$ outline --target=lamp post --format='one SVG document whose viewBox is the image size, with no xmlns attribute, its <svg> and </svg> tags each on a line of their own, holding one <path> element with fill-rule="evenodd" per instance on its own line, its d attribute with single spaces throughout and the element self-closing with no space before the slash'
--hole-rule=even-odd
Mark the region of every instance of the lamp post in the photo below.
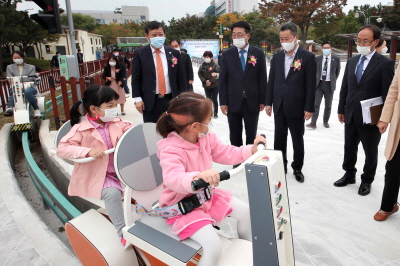
<svg viewBox="0 0 400 266">
<path fill-rule="evenodd" d="M 370 19 L 374 17 L 377 17 L 377 21 L 378 23 L 382 22 L 382 18 L 379 16 L 373 16 L 367 17 L 363 11 L 356 11 L 355 16 L 354 14 L 355 18 L 359 18 L 360 14 L 360 13 L 364 16 L 365 20 L 364 24 L 367 25 L 371 24 L 370 23 Z"/>
</svg>

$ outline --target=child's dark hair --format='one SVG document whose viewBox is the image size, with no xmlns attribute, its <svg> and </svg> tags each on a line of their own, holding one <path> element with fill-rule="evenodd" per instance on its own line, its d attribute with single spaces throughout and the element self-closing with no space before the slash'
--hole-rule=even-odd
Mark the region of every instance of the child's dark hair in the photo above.
<svg viewBox="0 0 400 266">
<path fill-rule="evenodd" d="M 171 132 L 175 131 L 179 133 L 184 130 L 186 126 L 196 122 L 200 123 L 204 123 L 207 118 L 211 117 L 212 109 L 212 104 L 211 100 L 199 94 L 191 92 L 186 92 L 181 94 L 170 102 L 169 107 L 166 113 L 162 114 L 160 118 L 158 119 L 156 128 L 158 133 L 165 138 Z"/>
<path fill-rule="evenodd" d="M 94 85 L 87 88 L 84 92 L 84 96 L 82 100 L 75 103 L 72 107 L 70 113 L 71 127 L 80 122 L 81 116 L 82 116 L 78 110 L 78 108 L 82 102 L 86 111 L 90 114 L 90 106 L 92 105 L 98 107 L 103 103 L 109 102 L 113 100 L 118 100 L 119 96 L 114 90 L 107 86 Z"/>
</svg>

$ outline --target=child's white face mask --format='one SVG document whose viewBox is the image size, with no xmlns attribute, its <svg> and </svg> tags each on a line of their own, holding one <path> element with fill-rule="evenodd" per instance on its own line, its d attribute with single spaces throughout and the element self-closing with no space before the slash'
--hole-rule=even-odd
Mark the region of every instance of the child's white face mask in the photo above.
<svg viewBox="0 0 400 266">
<path fill-rule="evenodd" d="M 203 137 L 208 134 L 211 130 L 213 126 L 212 122 L 210 120 L 210 123 L 206 125 L 205 124 L 197 123 L 207 127 L 208 129 L 208 131 L 203 133 L 204 132 L 198 132 L 198 137 Z"/>
<path fill-rule="evenodd" d="M 109 109 L 101 109 L 100 107 L 96 107 L 99 109 L 104 111 L 106 115 L 98 117 L 101 119 L 99 120 L 101 120 L 106 123 L 106 122 L 110 122 L 114 120 L 118 115 L 118 107 L 113 108 Z"/>
</svg>

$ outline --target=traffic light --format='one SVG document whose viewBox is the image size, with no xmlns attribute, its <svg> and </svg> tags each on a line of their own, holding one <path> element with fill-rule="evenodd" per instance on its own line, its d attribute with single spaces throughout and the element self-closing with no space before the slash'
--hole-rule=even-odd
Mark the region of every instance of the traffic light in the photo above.
<svg viewBox="0 0 400 266">
<path fill-rule="evenodd" d="M 60 15 L 58 3 L 58 0 L 31 0 L 34 2 L 41 8 L 43 9 L 43 13 L 35 14 L 31 15 L 30 17 L 51 34 L 62 33 Z"/>
</svg>

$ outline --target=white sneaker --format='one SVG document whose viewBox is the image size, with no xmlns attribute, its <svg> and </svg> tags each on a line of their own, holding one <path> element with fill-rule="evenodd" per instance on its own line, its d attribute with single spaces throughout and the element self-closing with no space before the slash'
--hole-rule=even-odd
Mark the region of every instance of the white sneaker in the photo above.
<svg viewBox="0 0 400 266">
<path fill-rule="evenodd" d="M 34 113 L 34 117 L 41 117 L 42 116 L 40 110 L 35 110 Z"/>
<path fill-rule="evenodd" d="M 126 94 L 126 98 L 129 98 L 130 96 L 130 94 Z"/>
</svg>

